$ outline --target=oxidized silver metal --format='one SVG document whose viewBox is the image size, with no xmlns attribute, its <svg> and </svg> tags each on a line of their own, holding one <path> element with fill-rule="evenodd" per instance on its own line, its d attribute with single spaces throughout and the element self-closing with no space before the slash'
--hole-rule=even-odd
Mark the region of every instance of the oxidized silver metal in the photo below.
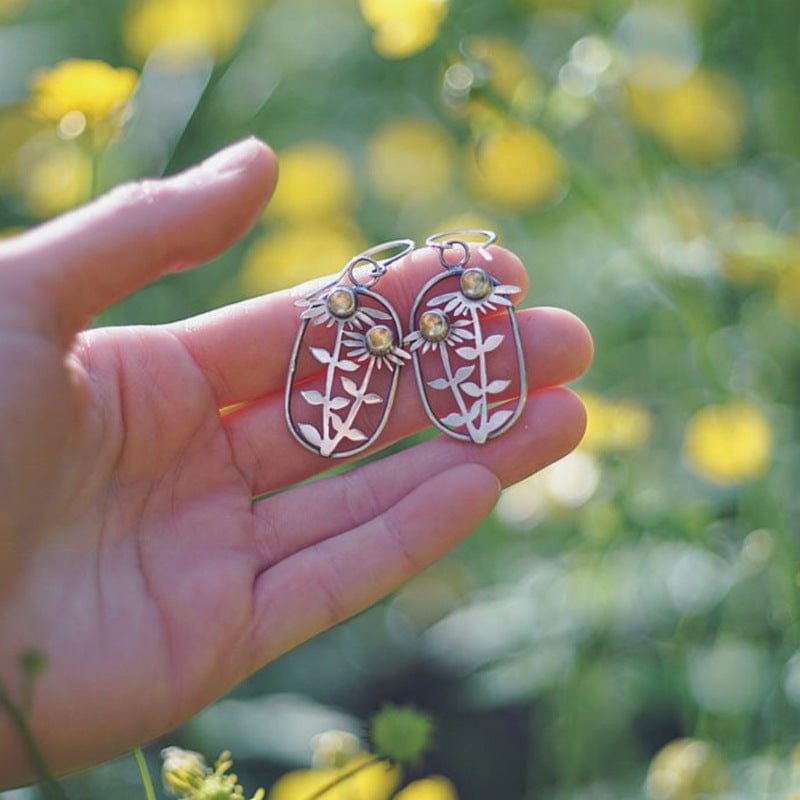
<svg viewBox="0 0 800 800">
<path fill-rule="evenodd" d="M 291 356 L 285 394 L 285 415 L 289 429 L 298 442 L 308 450 L 324 457 L 342 458 L 358 454 L 370 446 L 384 429 L 396 393 L 400 368 L 411 357 L 402 347 L 403 335 L 399 315 L 385 298 L 371 290 L 392 263 L 413 250 L 414 241 L 403 239 L 376 245 L 351 259 L 336 279 L 295 303 L 304 309 Z M 357 270 L 362 266 L 370 267 L 366 277 L 359 277 Z M 379 255 L 399 248 L 400 252 L 379 259 Z"/>
<path fill-rule="evenodd" d="M 410 313 L 410 332 L 404 341 L 412 355 L 419 392 L 427 414 L 435 426 L 456 439 L 482 444 L 506 432 L 521 415 L 527 398 L 526 368 L 518 323 L 511 296 L 521 291 L 519 287 L 501 284 L 484 266 L 493 259 L 487 247 L 497 239 L 493 231 L 455 230 L 433 235 L 426 240 L 427 245 L 438 250 L 444 273 L 434 276 L 420 290 Z M 508 334 L 513 344 L 513 359 L 506 350 L 504 374 L 497 374 L 497 359 L 491 364 L 487 356 L 503 347 Z M 485 325 L 491 314 L 491 328 L 504 328 L 506 333 L 486 333 Z M 441 293 L 434 291 L 447 283 L 456 285 Z M 477 254 L 482 263 L 476 264 L 472 254 Z M 511 408 L 508 398 L 515 399 Z M 479 240 L 470 243 L 465 238 Z"/>
</svg>

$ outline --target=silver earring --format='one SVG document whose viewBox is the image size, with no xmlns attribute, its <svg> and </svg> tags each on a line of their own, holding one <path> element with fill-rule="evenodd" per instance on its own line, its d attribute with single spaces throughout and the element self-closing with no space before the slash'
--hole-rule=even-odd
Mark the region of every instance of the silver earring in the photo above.
<svg viewBox="0 0 800 800">
<path fill-rule="evenodd" d="M 420 290 L 411 311 L 409 332 L 404 341 L 412 354 L 418 389 L 427 414 L 435 426 L 456 439 L 482 444 L 506 432 L 520 416 L 527 398 L 526 370 L 518 323 L 510 296 L 520 292 L 520 287 L 502 284 L 483 266 L 474 265 L 474 254 L 487 266 L 493 258 L 486 248 L 496 240 L 495 232 L 480 230 L 455 230 L 431 235 L 425 244 L 437 250 L 444 272 L 433 277 Z M 496 351 L 505 358 L 490 363 L 489 354 Z M 507 346 L 501 350 L 508 337 L 513 343 L 513 354 Z M 510 408 L 509 398 L 517 398 Z"/>
<path fill-rule="evenodd" d="M 324 457 L 343 458 L 362 452 L 374 442 L 385 427 L 397 387 L 400 369 L 411 356 L 401 348 L 403 336 L 399 315 L 386 299 L 372 290 L 390 265 L 413 250 L 414 242 L 406 238 L 376 245 L 352 258 L 335 280 L 295 303 L 304 308 L 289 367 L 285 395 L 285 415 L 289 429 L 300 444 L 310 451 Z"/>
</svg>

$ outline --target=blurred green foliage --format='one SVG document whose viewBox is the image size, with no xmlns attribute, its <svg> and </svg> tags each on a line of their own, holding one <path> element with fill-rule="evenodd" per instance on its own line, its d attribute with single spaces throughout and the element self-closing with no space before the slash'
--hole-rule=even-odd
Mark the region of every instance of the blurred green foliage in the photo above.
<svg viewBox="0 0 800 800">
<path fill-rule="evenodd" d="M 800 506 L 800 7 L 795 0 L 630 0 L 391 2 L 380 0 L 163 0 L 0 0 L 0 229 L 23 229 L 122 180 L 178 170 L 243 135 L 261 135 L 283 156 L 284 179 L 275 203 L 251 237 L 204 269 L 164 279 L 106 313 L 102 324 L 171 320 L 335 269 L 363 244 L 401 236 L 421 237 L 464 220 L 495 227 L 530 269 L 530 303 L 566 306 L 586 319 L 597 340 L 596 364 L 582 385 L 590 412 L 590 433 L 579 452 L 505 493 L 493 517 L 462 547 L 385 602 L 270 665 L 167 740 L 205 752 L 232 749 L 244 784 L 268 786 L 287 769 L 309 765 L 311 737 L 333 727 L 360 735 L 362 721 L 387 701 L 411 702 L 436 719 L 436 743 L 418 774 L 447 774 L 464 800 L 551 798 L 786 798 L 798 797 L 800 694 L 798 527 Z M 74 778 L 67 785 L 75 797 L 140 797 L 134 764 L 125 760 Z M 124 75 L 50 73 L 49 91 L 68 105 L 45 103 L 40 73 L 71 57 L 137 70 L 138 88 L 129 104 Z"/>
</svg>

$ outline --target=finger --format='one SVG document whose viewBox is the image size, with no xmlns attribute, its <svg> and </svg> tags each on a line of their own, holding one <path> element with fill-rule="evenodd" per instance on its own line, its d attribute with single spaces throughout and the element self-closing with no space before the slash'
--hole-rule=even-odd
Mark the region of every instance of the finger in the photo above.
<svg viewBox="0 0 800 800">
<path fill-rule="evenodd" d="M 250 300 L 171 325 L 169 329 L 179 337 L 209 380 L 220 407 L 255 399 L 278 390 L 285 381 L 289 355 L 300 324 L 300 311 L 293 302 L 319 288 L 320 280 L 307 285 Z M 417 292 L 426 280 L 442 269 L 436 251 L 427 248 L 417 251 L 391 267 L 375 289 L 397 309 L 402 320 L 406 319 Z M 502 282 L 520 286 L 522 291 L 513 298 L 517 303 L 523 297 L 528 285 L 528 278 L 524 267 L 515 254 L 495 246 L 492 250 L 491 272 Z"/>
<path fill-rule="evenodd" d="M 331 462 L 301 447 L 290 433 L 285 420 L 283 395 L 282 391 L 226 415 L 222 421 L 229 435 L 235 461 L 255 494 L 276 491 L 334 466 Z M 593 350 L 591 337 L 583 322 L 568 312 L 557 309 L 529 309 L 519 313 L 520 330 L 530 391 L 561 384 L 575 379 L 589 366 Z M 386 427 L 372 452 L 431 425 L 421 403 L 412 370 L 404 367 L 392 412 Z"/>
<path fill-rule="evenodd" d="M 435 480 L 418 483 L 388 508 L 357 528 L 303 550 L 264 572 L 256 579 L 254 596 L 256 615 L 252 637 L 254 666 L 259 665 L 372 604 L 444 554 L 472 531 L 489 512 L 497 499 L 500 487 L 497 478 L 482 465 L 464 464 L 445 470 Z"/>
<path fill-rule="evenodd" d="M 276 162 L 268 146 L 251 138 L 225 149 L 193 169 L 167 179 L 143 181 L 120 186 L 99 200 L 0 245 L 0 275 L 12 273 L 28 275 L 36 289 L 44 319 L 57 319 L 62 337 L 69 340 L 92 316 L 166 272 L 196 264 L 215 255 L 235 241 L 253 224 L 276 181 Z"/>
<path fill-rule="evenodd" d="M 256 505 L 255 514 L 259 522 L 256 539 L 261 565 L 266 568 L 301 550 L 342 532 L 362 525 L 396 503 L 418 484 L 438 480 L 438 476 L 455 463 L 477 463 L 496 475 L 504 487 L 513 484 L 564 456 L 578 444 L 583 435 L 586 420 L 583 405 L 575 394 L 564 388 L 539 391 L 530 398 L 522 417 L 507 434 L 478 447 L 442 436 L 377 461 L 370 462 L 352 471 L 298 487 Z M 293 532 L 290 538 L 282 533 L 288 530 Z"/>
</svg>

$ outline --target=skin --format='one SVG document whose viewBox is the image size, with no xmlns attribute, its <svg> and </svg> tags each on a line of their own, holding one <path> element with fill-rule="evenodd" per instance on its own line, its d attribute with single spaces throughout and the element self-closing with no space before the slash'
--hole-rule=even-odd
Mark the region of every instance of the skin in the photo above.
<svg viewBox="0 0 800 800">
<path fill-rule="evenodd" d="M 290 489 L 260 503 L 253 496 L 287 488 L 332 466 L 329 461 L 306 451 L 289 435 L 283 417 L 283 382 L 299 315 L 291 292 L 275 293 L 170 325 L 84 330 L 93 315 L 167 272 L 199 264 L 234 243 L 256 220 L 276 181 L 276 162 L 268 147 L 250 138 L 175 178 L 123 186 L 77 211 L 0 245 L 0 682 L 18 700 L 20 689 L 19 654 L 32 647 L 47 653 L 48 667 L 36 683 L 30 727 L 51 768 L 62 774 L 110 758 L 171 729 L 272 659 L 377 601 L 465 538 L 490 511 L 502 486 L 516 482 L 569 452 L 583 436 L 584 413 L 578 398 L 560 385 L 579 376 L 591 361 L 592 341 L 583 323 L 565 311 L 541 308 L 520 312 L 520 323 L 530 378 L 530 396 L 523 416 L 510 432 L 482 447 L 440 437 L 336 477 Z M 379 288 L 405 319 L 417 288 L 440 268 L 434 251 L 421 250 L 392 267 Z M 410 370 L 404 368 L 392 417 L 376 449 L 428 426 Z M 35 779 L 15 729 L 0 712 L 0 787 Z M 526 287 L 525 269 L 512 253 L 493 247 L 493 271 L 505 282 Z M 231 404 L 244 404 L 232 413 L 219 413 Z"/>
</svg>

